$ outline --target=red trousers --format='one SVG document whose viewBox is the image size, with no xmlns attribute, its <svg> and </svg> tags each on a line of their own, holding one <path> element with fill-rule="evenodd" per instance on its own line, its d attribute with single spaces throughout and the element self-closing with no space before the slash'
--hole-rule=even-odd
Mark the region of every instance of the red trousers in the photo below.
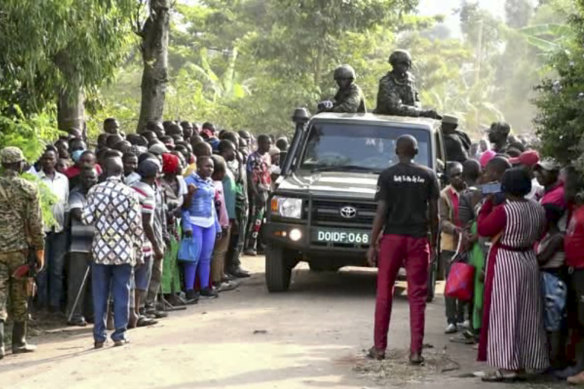
<svg viewBox="0 0 584 389">
<path fill-rule="evenodd" d="M 387 335 L 389 327 L 395 283 L 400 267 L 405 267 L 407 278 L 407 287 L 410 311 L 411 353 L 421 352 L 423 343 L 425 320 L 425 312 L 427 293 L 427 284 L 430 254 L 429 241 L 425 238 L 416 238 L 408 236 L 386 234 L 381 238 L 378 266 L 377 289 L 374 332 L 374 344 L 376 349 L 381 351 L 387 349 Z"/>
</svg>

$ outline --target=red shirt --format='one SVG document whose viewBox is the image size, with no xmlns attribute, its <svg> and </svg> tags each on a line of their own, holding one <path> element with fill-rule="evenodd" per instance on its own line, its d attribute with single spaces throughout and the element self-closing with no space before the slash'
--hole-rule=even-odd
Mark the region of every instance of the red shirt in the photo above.
<svg viewBox="0 0 584 389">
<path fill-rule="evenodd" d="M 567 229 L 564 243 L 564 247 L 566 262 L 567 266 L 575 268 L 584 268 L 584 206 L 580 206 L 574 210 Z"/>
<path fill-rule="evenodd" d="M 75 177 L 80 174 L 81 170 L 78 166 L 74 165 L 66 169 L 64 173 L 67 177 L 67 178 L 71 179 Z M 100 165 L 96 163 L 95 166 L 96 172 L 98 176 L 102 174 L 102 170 Z"/>
<path fill-rule="evenodd" d="M 566 207 L 564 183 L 560 181 L 554 185 L 548 190 L 546 190 L 541 199 L 540 202 L 542 205 L 549 204 L 553 204 L 563 209 L 567 208 Z"/>
</svg>

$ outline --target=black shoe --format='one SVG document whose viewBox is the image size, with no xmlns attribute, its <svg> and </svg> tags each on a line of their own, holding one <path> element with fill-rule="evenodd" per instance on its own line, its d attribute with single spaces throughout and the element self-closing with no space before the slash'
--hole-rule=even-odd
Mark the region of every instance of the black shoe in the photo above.
<svg viewBox="0 0 584 389">
<path fill-rule="evenodd" d="M 216 298 L 219 296 L 217 292 L 211 288 L 209 286 L 208 288 L 202 289 L 201 288 L 200 295 L 201 297 L 208 298 Z"/>
<path fill-rule="evenodd" d="M 104 347 L 105 342 L 101 341 L 95 341 L 94 344 L 94 349 L 100 349 Z"/>
<path fill-rule="evenodd" d="M 240 268 L 237 268 L 230 272 L 231 275 L 237 278 L 246 278 L 250 277 L 250 273 Z"/>
<path fill-rule="evenodd" d="M 197 304 L 199 300 L 199 293 L 193 290 L 187 290 L 186 293 L 186 304 L 190 305 L 195 304 Z"/>
<path fill-rule="evenodd" d="M 411 353 L 409 357 L 409 361 L 411 365 L 421 365 L 424 363 L 424 359 L 421 354 L 422 353 Z"/>
<path fill-rule="evenodd" d="M 26 334 L 27 330 L 25 322 L 14 322 L 12 336 L 12 353 L 14 354 L 34 352 L 36 350 L 36 346 L 28 345 L 26 341 Z"/>
<path fill-rule="evenodd" d="M 187 304 L 186 303 L 180 299 L 177 295 L 171 294 L 167 297 L 165 298 L 166 302 L 172 306 L 173 307 L 183 306 Z"/>
<path fill-rule="evenodd" d="M 244 255 L 249 256 L 257 256 L 257 251 L 253 249 L 247 249 L 244 251 Z"/>
</svg>

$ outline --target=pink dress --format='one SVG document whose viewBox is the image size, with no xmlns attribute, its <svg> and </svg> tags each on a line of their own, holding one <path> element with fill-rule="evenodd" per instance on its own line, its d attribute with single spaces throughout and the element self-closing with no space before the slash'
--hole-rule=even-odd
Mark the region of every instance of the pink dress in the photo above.
<svg viewBox="0 0 584 389">
<path fill-rule="evenodd" d="M 222 228 L 227 228 L 230 224 L 224 197 L 224 191 L 222 181 L 214 181 L 214 185 L 216 190 L 215 197 L 215 202 L 217 207 L 218 215 L 218 221 Z"/>
</svg>

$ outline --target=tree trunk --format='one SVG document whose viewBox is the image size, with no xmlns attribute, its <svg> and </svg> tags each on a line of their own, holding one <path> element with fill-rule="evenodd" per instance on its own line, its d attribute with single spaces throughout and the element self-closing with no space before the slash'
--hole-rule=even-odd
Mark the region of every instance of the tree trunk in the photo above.
<svg viewBox="0 0 584 389">
<path fill-rule="evenodd" d="M 141 48 L 143 60 L 143 73 L 141 87 L 142 91 L 140 115 L 137 130 L 139 131 L 143 129 L 148 121 L 161 121 L 163 113 L 165 99 L 166 87 L 168 80 L 168 57 L 167 57 L 169 38 L 169 22 L 170 0 L 150 0 L 150 14 L 141 32 L 142 40 Z"/>
<path fill-rule="evenodd" d="M 84 112 L 84 96 L 81 88 L 75 88 L 77 89 L 72 91 L 64 90 L 60 91 L 58 98 L 57 111 L 58 128 L 63 131 L 67 131 L 74 128 L 81 131 L 85 140 L 86 138 L 86 132 Z"/>
</svg>

